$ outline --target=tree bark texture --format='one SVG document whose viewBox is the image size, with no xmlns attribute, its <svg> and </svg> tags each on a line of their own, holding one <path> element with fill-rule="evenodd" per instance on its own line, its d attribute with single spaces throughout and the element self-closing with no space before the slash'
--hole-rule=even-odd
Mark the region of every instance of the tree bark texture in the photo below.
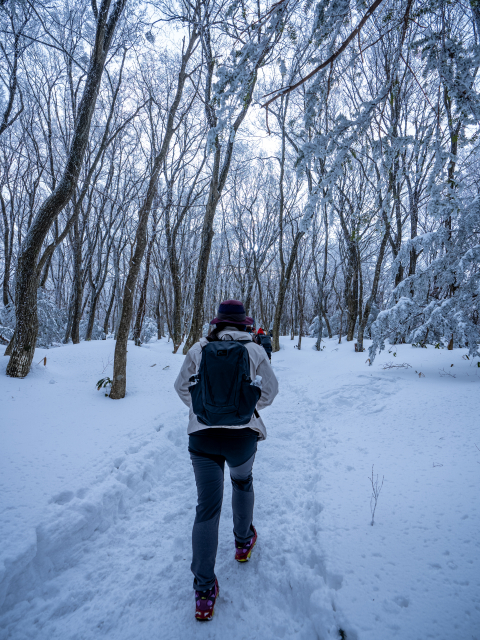
<svg viewBox="0 0 480 640">
<path fill-rule="evenodd" d="M 38 332 L 37 297 L 38 278 L 37 263 L 42 246 L 51 226 L 59 214 L 72 198 L 77 184 L 88 141 L 92 116 L 94 112 L 106 59 L 116 27 L 127 0 L 116 0 L 109 18 L 110 0 L 102 0 L 100 7 L 97 11 L 97 20 L 95 41 L 90 60 L 90 64 L 83 93 L 76 116 L 75 126 L 64 172 L 53 192 L 43 203 L 32 222 L 20 250 L 17 267 L 15 300 L 16 310 L 16 324 L 11 356 L 6 371 L 8 376 L 22 378 L 29 373 L 34 354 Z"/>
</svg>

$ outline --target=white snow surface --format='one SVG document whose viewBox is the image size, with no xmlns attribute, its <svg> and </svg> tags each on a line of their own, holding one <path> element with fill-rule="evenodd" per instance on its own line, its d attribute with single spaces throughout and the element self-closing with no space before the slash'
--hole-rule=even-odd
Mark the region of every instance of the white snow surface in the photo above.
<svg viewBox="0 0 480 640">
<path fill-rule="evenodd" d="M 366 354 L 354 353 L 353 344 L 330 339 L 320 354 L 312 349 L 315 340 L 304 338 L 300 352 L 284 337 L 281 350 L 271 360 L 281 388 L 273 406 L 262 412 L 269 435 L 259 446 L 254 468 L 255 519 L 259 540 L 248 564 L 235 563 L 229 485 L 226 481 L 216 571 L 221 586 L 214 619 L 208 623 L 195 622 L 190 557 L 196 494 L 193 472 L 187 450 L 187 411 L 172 388 L 183 359 L 165 340 L 137 347 L 129 343 L 128 395 L 116 402 L 94 389 L 98 379 L 112 373 L 114 341 L 97 341 L 47 350 L 37 349 L 31 374 L 22 381 L 4 376 L 7 358 L 0 358 L 0 640 L 177 639 L 327 639 L 344 637 L 350 640 L 480 640 L 480 428 L 479 413 L 480 369 L 475 361 L 463 359 L 466 351 L 392 345 L 368 367 Z M 385 477 L 372 527 L 370 510 L 372 464 L 380 482 Z M 384 362 L 409 363 L 413 368 L 382 370 Z"/>
</svg>

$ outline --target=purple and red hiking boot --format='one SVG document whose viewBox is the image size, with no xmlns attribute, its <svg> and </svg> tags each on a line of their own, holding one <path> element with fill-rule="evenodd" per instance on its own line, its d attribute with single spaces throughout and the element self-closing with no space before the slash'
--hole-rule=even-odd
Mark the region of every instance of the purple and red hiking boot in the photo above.
<svg viewBox="0 0 480 640">
<path fill-rule="evenodd" d="M 207 621 L 211 620 L 214 614 L 214 608 L 217 596 L 219 595 L 219 588 L 217 578 L 215 584 L 212 588 L 205 591 L 195 591 L 195 597 L 196 605 L 195 618 L 200 621 Z"/>
<path fill-rule="evenodd" d="M 249 541 L 245 543 L 235 542 L 236 551 L 235 555 L 235 559 L 239 562 L 245 562 L 249 560 L 254 546 L 255 546 L 257 539 L 257 533 L 254 526 L 251 525 L 254 535 Z"/>
</svg>

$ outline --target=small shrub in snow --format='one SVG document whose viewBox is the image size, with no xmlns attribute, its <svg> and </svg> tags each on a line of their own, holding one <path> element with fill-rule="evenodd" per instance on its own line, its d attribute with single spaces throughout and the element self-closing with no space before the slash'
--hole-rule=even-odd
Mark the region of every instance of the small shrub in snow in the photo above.
<svg viewBox="0 0 480 640">
<path fill-rule="evenodd" d="M 105 334 L 102 327 L 97 323 L 99 322 L 94 321 L 93 328 L 91 336 L 91 340 L 100 340 L 105 338 Z M 82 319 L 80 323 L 80 330 L 79 328 L 81 339 L 85 339 L 88 325 L 88 316 Z"/>
<path fill-rule="evenodd" d="M 386 362 L 382 367 L 383 370 L 394 369 L 406 369 L 411 368 L 411 365 L 407 363 L 397 364 L 396 364 L 392 362 Z"/>
<path fill-rule="evenodd" d="M 309 336 L 313 338 L 317 338 L 318 336 L 319 331 L 320 327 L 320 322 L 318 316 L 316 316 L 313 321 L 311 325 L 309 326 L 308 331 Z"/>
<path fill-rule="evenodd" d="M 372 465 L 372 474 L 369 478 L 372 488 L 372 493 L 370 501 L 371 514 L 372 516 L 371 522 L 371 526 L 374 526 L 374 521 L 375 513 L 379 496 L 383 486 L 384 481 L 384 477 L 382 477 L 381 485 L 379 484 L 378 475 L 374 479 L 374 465 Z"/>
<path fill-rule="evenodd" d="M 65 334 L 65 330 L 67 319 L 65 311 L 57 307 L 48 291 L 39 288 L 37 300 L 39 327 L 37 342 L 37 347 L 47 348 L 51 346 L 62 344 L 62 341 Z"/>
<path fill-rule="evenodd" d="M 441 377 L 446 377 L 446 376 L 454 378 L 456 378 L 456 375 L 447 371 L 446 372 L 444 368 L 438 370 Z"/>
<path fill-rule="evenodd" d="M 106 389 L 111 388 L 112 382 L 111 378 L 107 376 L 107 377 L 101 379 L 96 383 L 96 387 L 98 391 L 102 389 Z M 105 397 L 106 396 L 110 395 L 107 393 L 105 393 Z"/>
<path fill-rule="evenodd" d="M 157 336 L 157 324 L 155 319 L 150 317 L 146 317 L 143 324 L 141 335 L 141 339 L 143 343 L 147 343 L 155 336 Z"/>
<path fill-rule="evenodd" d="M 46 348 L 52 346 L 61 344 L 64 336 L 67 320 L 67 315 L 64 310 L 58 308 L 55 303 L 51 294 L 43 288 L 38 289 L 37 304 L 37 308 L 39 327 L 36 346 Z M 13 304 L 6 308 L 2 307 L 0 310 L 0 335 L 5 339 L 9 341 L 13 335 L 15 323 L 15 309 Z"/>
</svg>

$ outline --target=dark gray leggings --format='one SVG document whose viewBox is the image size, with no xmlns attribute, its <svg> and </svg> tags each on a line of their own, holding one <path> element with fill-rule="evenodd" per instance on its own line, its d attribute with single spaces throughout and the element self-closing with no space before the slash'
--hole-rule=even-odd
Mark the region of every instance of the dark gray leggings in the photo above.
<svg viewBox="0 0 480 640">
<path fill-rule="evenodd" d="M 198 497 L 198 501 L 192 535 L 193 558 L 191 568 L 194 575 L 194 589 L 205 590 L 213 587 L 215 580 L 214 570 L 218 543 L 218 529 L 223 497 L 224 475 L 224 462 L 228 463 L 232 484 L 232 504 L 235 541 L 246 542 L 253 536 L 251 525 L 253 516 L 254 498 L 252 468 L 257 447 L 257 433 L 250 429 L 231 429 L 215 428 L 197 432 L 189 436 L 189 450 L 194 470 Z"/>
</svg>

